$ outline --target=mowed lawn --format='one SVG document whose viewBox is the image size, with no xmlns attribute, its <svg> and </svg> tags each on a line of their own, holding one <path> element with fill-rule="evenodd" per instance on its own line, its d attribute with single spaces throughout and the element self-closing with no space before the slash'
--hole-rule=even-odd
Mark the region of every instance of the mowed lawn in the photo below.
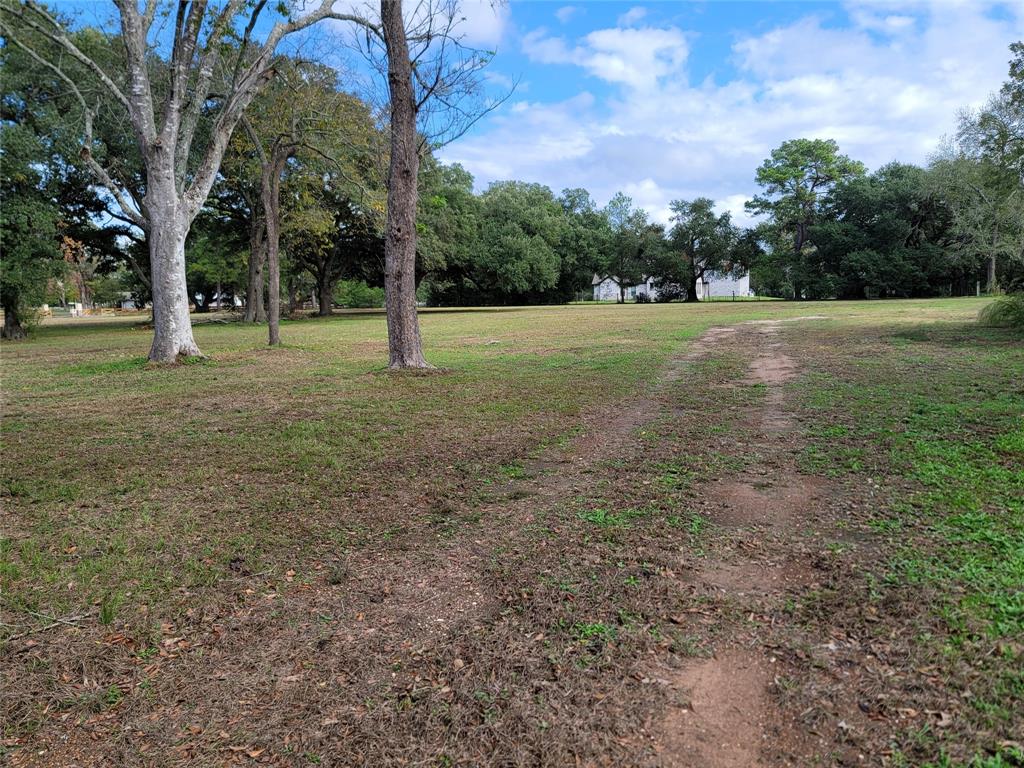
<svg viewBox="0 0 1024 768">
<path fill-rule="evenodd" d="M 422 313 L 428 359 L 446 372 L 423 376 L 386 374 L 386 330 L 383 315 L 355 313 L 283 324 L 284 349 L 265 349 L 265 327 L 197 323 L 196 337 L 208 360 L 169 369 L 145 365 L 151 332 L 124 324 L 43 325 L 29 342 L 3 346 L 4 607 L 15 628 L 72 613 L 140 630 L 179 609 L 178 591 L 214 587 L 240 559 L 253 571 L 294 566 L 296 557 L 327 545 L 358 548 L 360 541 L 430 520 L 431 502 L 485 483 L 506 466 L 574 430 L 579 412 L 608 405 L 655 377 L 667 357 L 711 325 L 761 318 L 822 314 L 919 318 L 922 312 L 965 318 L 977 311 L 976 302 L 876 304 L 872 305 L 744 303 L 556 307 Z"/>
<path fill-rule="evenodd" d="M 997 699 L 1024 695 L 1011 636 L 1022 626 L 1021 591 L 1013 586 L 1021 565 L 1022 428 L 1017 412 L 1024 356 L 1018 335 L 978 329 L 974 320 L 985 299 L 870 302 L 727 302 L 696 305 L 594 305 L 422 312 L 427 358 L 443 370 L 423 375 L 387 373 L 385 320 L 380 313 L 349 313 L 282 324 L 283 349 L 265 348 L 265 327 L 198 322 L 195 336 L 207 359 L 171 368 L 146 365 L 150 333 L 129 321 L 42 325 L 30 341 L 0 347 L 2 383 L 2 652 L 9 653 L 69 629 L 131 645 L 142 664 L 187 617 L 223 611 L 241 581 L 294 592 L 352 577 L 322 571 L 358 552 L 422 551 L 479 530 L 472 511 L 548 446 L 564 444 L 579 433 L 584 415 L 609 413 L 638 398 L 705 329 L 753 320 L 815 318 L 785 325 L 784 335 L 801 353 L 802 377 L 792 387 L 805 432 L 800 471 L 828 477 L 872 512 L 861 524 L 879 538 L 879 571 L 838 594 L 882 594 L 886 577 L 919 592 L 927 589 L 961 659 L 976 637 L 989 637 L 1006 656 L 998 689 L 984 692 L 992 733 L 1010 733 L 1021 707 Z M 27 738 L 63 705 L 47 687 L 45 663 L 27 670 L 39 681 L 36 694 L 22 690 L 6 711 L 5 738 Z M 843 626 L 850 607 L 826 591 L 786 611 L 803 628 Z M 102 685 L 91 710 L 116 707 L 125 691 Z M 895 499 L 873 489 L 887 472 L 902 495 Z M 705 450 L 716 451 L 715 431 L 692 436 Z M 914 550 L 910 536 L 924 520 L 923 545 Z M 938 736 L 930 732 L 919 737 L 930 750 Z"/>
</svg>

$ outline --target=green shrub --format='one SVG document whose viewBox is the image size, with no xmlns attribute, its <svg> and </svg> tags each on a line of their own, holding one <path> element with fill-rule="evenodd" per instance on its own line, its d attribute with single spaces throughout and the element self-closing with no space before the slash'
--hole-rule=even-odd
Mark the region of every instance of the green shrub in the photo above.
<svg viewBox="0 0 1024 768">
<path fill-rule="evenodd" d="M 994 301 L 983 307 L 979 314 L 979 322 L 983 325 L 993 327 L 1010 327 L 1024 330 L 1024 293 L 1014 293 L 998 297 Z"/>
<path fill-rule="evenodd" d="M 370 286 L 363 281 L 345 280 L 338 283 L 334 292 L 334 299 L 338 305 L 349 308 L 373 308 L 384 307 L 384 289 Z"/>
</svg>

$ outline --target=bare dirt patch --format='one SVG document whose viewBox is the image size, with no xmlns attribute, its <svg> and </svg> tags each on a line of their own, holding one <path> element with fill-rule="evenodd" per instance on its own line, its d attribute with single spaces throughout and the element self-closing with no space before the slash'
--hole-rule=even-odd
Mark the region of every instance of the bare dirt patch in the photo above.
<svg viewBox="0 0 1024 768">
<path fill-rule="evenodd" d="M 673 683 L 681 692 L 684 702 L 670 713 L 661 726 L 666 735 L 662 743 L 661 765 L 667 768 L 690 768 L 696 766 L 711 768 L 760 768 L 765 765 L 760 756 L 768 725 L 767 711 L 769 706 L 768 686 L 771 680 L 769 665 L 759 653 L 737 648 L 730 648 L 712 658 L 689 665 L 675 676 Z"/>
<path fill-rule="evenodd" d="M 739 385 L 760 385 L 768 389 L 761 400 L 744 411 L 743 418 L 757 429 L 753 444 L 747 448 L 758 456 L 757 468 L 770 466 L 772 477 L 744 473 L 727 482 L 708 484 L 705 509 L 713 525 L 750 530 L 740 539 L 727 535 L 715 558 L 689 578 L 719 601 L 741 608 L 743 612 L 770 614 L 786 594 L 811 586 L 817 577 L 807 563 L 794 557 L 792 541 L 798 538 L 825 488 L 822 482 L 799 475 L 792 460 L 796 439 L 783 385 L 796 377 L 800 369 L 779 339 L 777 323 L 742 327 L 728 337 L 748 349 L 756 350 Z M 767 712 L 772 678 L 764 649 L 757 643 L 751 648 L 748 628 L 732 627 L 716 643 L 717 650 L 712 658 L 685 666 L 671 678 L 674 686 L 683 691 L 687 702 L 678 706 L 661 725 L 664 766 L 705 765 L 720 768 L 764 765 L 762 752 L 776 731 Z"/>
</svg>

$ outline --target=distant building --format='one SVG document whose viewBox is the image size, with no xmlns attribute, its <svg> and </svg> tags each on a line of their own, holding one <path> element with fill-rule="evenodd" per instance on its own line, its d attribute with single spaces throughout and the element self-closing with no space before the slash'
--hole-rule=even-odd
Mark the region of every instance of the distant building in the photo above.
<svg viewBox="0 0 1024 768">
<path fill-rule="evenodd" d="M 730 275 L 719 275 L 715 273 L 708 273 L 706 280 L 698 280 L 698 295 L 700 299 L 734 297 L 750 297 L 755 295 L 750 288 L 750 277 L 748 272 L 737 278 Z"/>
<path fill-rule="evenodd" d="M 754 295 L 750 288 L 749 273 L 738 277 L 708 273 L 704 278 L 697 281 L 697 294 L 699 299 L 735 297 L 749 297 Z M 593 290 L 593 300 L 598 301 L 617 301 L 620 297 L 620 285 L 617 277 L 594 275 L 592 282 Z M 657 277 L 647 277 L 644 281 L 636 285 L 628 285 L 625 289 L 625 301 L 633 301 L 638 294 L 646 294 L 652 301 L 657 298 L 658 292 L 655 284 Z"/>
<path fill-rule="evenodd" d="M 612 276 L 602 277 L 595 275 L 592 282 L 593 286 L 593 299 L 599 301 L 607 301 L 612 300 L 616 301 L 620 299 L 620 289 L 619 278 Z M 653 299 L 658 294 L 654 286 L 654 278 L 647 278 L 644 282 L 637 285 L 627 285 L 625 289 L 625 301 L 633 301 L 639 293 L 645 293 Z"/>
</svg>

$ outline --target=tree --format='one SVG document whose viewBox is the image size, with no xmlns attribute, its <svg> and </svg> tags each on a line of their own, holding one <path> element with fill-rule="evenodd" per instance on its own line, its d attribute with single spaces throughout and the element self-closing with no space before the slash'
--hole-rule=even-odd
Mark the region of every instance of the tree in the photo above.
<svg viewBox="0 0 1024 768">
<path fill-rule="evenodd" d="M 3 338 L 18 339 L 25 337 L 24 323 L 31 308 L 42 301 L 48 279 L 62 273 L 63 263 L 58 244 L 58 229 L 59 209 L 46 193 L 45 180 L 39 169 L 41 157 L 45 157 L 44 149 L 29 129 L 20 125 L 2 125 L 0 129 L 0 189 L 0 249 L 4 255 L 0 263 L 0 299 L 4 312 Z"/>
<path fill-rule="evenodd" d="M 837 182 L 863 175 L 865 171 L 863 164 L 839 153 L 838 146 L 834 140 L 798 139 L 783 142 L 757 170 L 756 181 L 765 191 L 747 203 L 745 208 L 753 213 L 768 216 L 780 234 L 791 240 L 791 252 L 783 264 L 795 298 L 815 298 L 828 295 L 831 289 L 828 283 L 819 279 L 823 272 L 814 260 L 813 248 L 808 252 L 810 229 L 818 218 L 823 197 Z"/>
<path fill-rule="evenodd" d="M 333 13 L 334 0 L 323 0 L 308 13 L 274 22 L 261 45 L 252 39 L 267 1 L 226 0 L 217 8 L 202 0 L 162 5 L 158 0 L 148 0 L 142 10 L 135 0 L 115 0 L 119 18 L 118 36 L 124 58 L 114 68 L 77 45 L 66 23 L 34 0 L 1 0 L 0 5 L 0 33 L 60 79 L 78 102 L 81 128 L 81 155 L 99 182 L 115 197 L 124 217 L 147 234 L 152 285 L 154 338 L 149 357 L 156 362 L 173 362 L 183 355 L 201 355 L 193 337 L 189 314 L 184 248 L 190 227 L 209 194 L 231 135 L 247 106 L 272 76 L 277 46 L 284 37 L 326 18 L 352 18 Z M 98 106 L 90 97 L 97 90 L 130 124 L 145 173 L 145 194 L 133 203 L 123 185 L 94 152 L 94 127 Z M 153 23 L 165 14 L 173 23 Z"/>
<path fill-rule="evenodd" d="M 428 303 L 435 305 L 465 305 L 482 303 L 476 268 L 479 249 L 480 201 L 473 191 L 473 176 L 460 165 L 444 165 L 428 154 L 423 160 L 417 224 L 418 255 L 424 275 L 425 291 Z"/>
<path fill-rule="evenodd" d="M 685 290 L 685 302 L 697 302 L 697 282 L 708 273 L 722 273 L 732 271 L 734 250 L 739 238 L 739 231 L 732 225 L 729 213 L 715 215 L 713 200 L 701 197 L 692 201 L 676 200 L 670 203 L 673 225 L 669 233 L 669 248 L 666 256 L 660 260 L 657 271 L 661 284 L 681 284 Z"/>
<path fill-rule="evenodd" d="M 1014 58 L 1010 61 L 1009 78 L 978 112 L 964 111 L 960 116 L 956 142 L 933 162 L 933 169 L 948 191 L 962 244 L 986 257 L 986 289 L 993 293 L 999 285 L 1000 264 L 1005 264 L 1012 276 L 1011 281 L 1024 278 L 1020 273 L 1024 262 L 1024 226 L 1020 223 L 1024 209 L 1024 73 L 1024 42 L 1010 45 Z"/>
<path fill-rule="evenodd" d="M 560 206 L 549 188 L 542 185 L 523 182 L 496 182 L 480 197 L 479 232 L 475 274 L 475 282 L 490 302 L 528 301 L 531 296 L 538 298 L 556 285 L 560 274 L 561 260 L 558 250 L 563 237 L 564 217 Z"/>
<path fill-rule="evenodd" d="M 652 262 L 656 260 L 664 241 L 664 232 L 660 225 L 649 223 L 646 211 L 633 207 L 632 199 L 619 191 L 609 202 L 604 211 L 610 230 L 608 249 L 599 275 L 614 281 L 619 287 L 619 302 L 624 303 L 626 289 L 641 283 L 649 272 Z"/>
<path fill-rule="evenodd" d="M 482 73 L 493 54 L 465 46 L 457 28 L 463 20 L 458 0 L 422 0 L 406 15 L 401 0 L 381 0 L 379 19 L 364 18 L 361 23 L 366 33 L 366 53 L 386 79 L 389 101 L 390 149 L 387 188 L 387 217 L 385 227 L 385 287 L 390 369 L 431 368 L 424 357 L 417 314 L 416 279 L 418 180 L 420 160 L 428 150 L 439 147 L 462 135 L 481 117 L 498 106 L 508 96 L 492 101 L 484 101 Z"/>
<path fill-rule="evenodd" d="M 848 299 L 927 296 L 952 291 L 953 284 L 962 285 L 965 271 L 969 278 L 974 274 L 974 261 L 962 262 L 950 247 L 952 218 L 945 201 L 936 193 L 927 171 L 912 165 L 892 163 L 867 176 L 854 178 L 836 185 L 825 202 L 819 222 L 811 229 L 811 238 L 817 245 L 822 266 L 834 279 L 836 297 Z"/>
<path fill-rule="evenodd" d="M 588 191 L 580 188 L 564 189 L 558 201 L 562 207 L 565 220 L 563 239 L 560 245 L 561 263 L 559 282 L 553 298 L 559 301 L 566 301 L 574 298 L 582 291 L 591 289 L 593 276 L 600 271 L 603 260 L 610 247 L 611 239 L 611 228 L 605 211 L 598 209 Z"/>
<path fill-rule="evenodd" d="M 22 335 L 19 318 L 43 300 L 47 283 L 70 273 L 81 301 L 89 305 L 93 283 L 115 268 L 124 255 L 116 240 L 128 230 L 110 219 L 110 209 L 93 187 L 93 180 L 79 160 L 77 143 L 64 118 L 69 103 L 61 94 L 64 84 L 49 71 L 42 68 L 21 48 L 9 44 L 0 49 L 0 78 L 4 85 L 0 106 L 2 132 L 4 230 L 3 267 L 9 311 L 6 315 L 10 335 Z"/>
</svg>

